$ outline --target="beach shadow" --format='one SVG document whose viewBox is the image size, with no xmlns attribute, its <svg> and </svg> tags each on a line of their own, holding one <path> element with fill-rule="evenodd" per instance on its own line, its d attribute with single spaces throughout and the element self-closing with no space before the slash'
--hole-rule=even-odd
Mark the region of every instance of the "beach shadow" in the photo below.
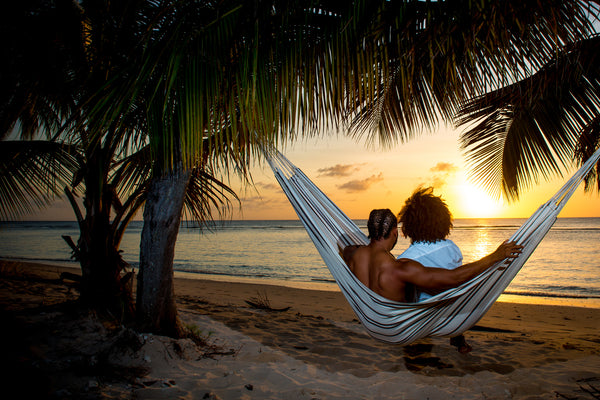
<svg viewBox="0 0 600 400">
<path fill-rule="evenodd" d="M 447 344 L 447 339 L 425 339 L 410 345 L 396 345 L 377 341 L 361 330 L 360 323 L 356 321 L 343 322 L 346 327 L 337 325 L 321 316 L 307 315 L 286 311 L 277 312 L 252 308 L 213 304 L 206 302 L 198 303 L 193 299 L 179 298 L 178 302 L 184 307 L 196 311 L 224 324 L 229 328 L 251 337 L 264 345 L 278 350 L 298 360 L 315 365 L 325 371 L 350 373 L 358 377 L 368 377 L 381 372 L 391 372 L 406 371 L 417 374 L 431 375 L 462 376 L 472 372 L 456 366 L 463 355 L 458 353 L 455 348 Z"/>
<path fill-rule="evenodd" d="M 212 304 L 197 304 L 192 301 L 188 303 L 184 298 L 177 301 L 186 308 L 202 313 L 234 330 L 250 337 L 266 346 L 276 349 L 298 360 L 315 365 L 325 371 L 350 373 L 358 377 L 368 377 L 383 371 L 394 372 L 405 369 L 402 357 L 402 347 L 386 345 L 376 341 L 364 333 L 359 333 L 335 325 L 321 316 L 306 315 L 289 311 L 276 312 L 242 307 L 227 306 Z"/>
<path fill-rule="evenodd" d="M 485 371 L 505 375 L 521 368 L 531 368 L 545 365 L 559 358 L 569 359 L 579 354 L 583 356 L 591 350 L 587 348 L 581 351 L 566 348 L 543 337 L 512 331 L 486 327 L 479 327 L 466 332 L 467 342 L 473 346 L 473 351 L 467 354 L 460 354 L 455 347 L 450 345 L 448 338 L 425 338 L 408 345 L 396 345 L 378 341 L 369 336 L 357 320 L 332 321 L 319 315 L 307 315 L 296 312 L 292 309 L 287 311 L 271 311 L 242 306 L 215 304 L 192 297 L 188 298 L 178 297 L 182 312 L 188 310 L 195 314 L 202 314 L 222 323 L 226 326 L 251 338 L 264 345 L 282 352 L 296 359 L 313 365 L 325 371 L 347 373 L 360 377 L 369 377 L 381 372 L 405 372 L 426 376 L 463 376 Z M 514 356 L 523 353 L 523 358 Z"/>
<path fill-rule="evenodd" d="M 453 365 L 442 361 L 439 357 L 433 356 L 431 352 L 433 348 L 433 344 L 419 343 L 404 346 L 404 362 L 407 369 L 412 372 L 419 372 L 428 367 L 437 370 L 453 368 Z"/>
</svg>

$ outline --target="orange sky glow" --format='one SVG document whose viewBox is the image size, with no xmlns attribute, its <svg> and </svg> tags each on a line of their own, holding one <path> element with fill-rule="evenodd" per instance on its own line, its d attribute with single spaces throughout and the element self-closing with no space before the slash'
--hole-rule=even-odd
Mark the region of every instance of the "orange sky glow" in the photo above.
<svg viewBox="0 0 600 400">
<path fill-rule="evenodd" d="M 441 129 L 433 134 L 424 134 L 417 138 L 388 150 L 376 149 L 366 149 L 365 145 L 340 136 L 305 140 L 283 149 L 283 153 L 296 165 L 352 219 L 366 219 L 372 208 L 390 208 L 395 214 L 399 211 L 407 197 L 419 186 L 433 186 L 435 194 L 442 196 L 449 206 L 455 218 L 519 218 L 528 217 L 560 188 L 575 168 L 566 170 L 563 177 L 558 177 L 548 182 L 542 181 L 523 191 L 519 202 L 509 203 L 502 199 L 496 199 L 469 179 L 464 160 L 458 145 L 458 132 L 448 129 Z M 257 189 L 239 189 L 238 193 L 242 199 L 241 209 L 235 213 L 234 219 L 296 219 L 296 215 L 273 177 L 269 166 L 257 167 L 252 172 Z M 600 217 L 600 196 L 596 193 L 584 193 L 582 184 L 558 217 Z"/>
<path fill-rule="evenodd" d="M 357 142 L 341 135 L 325 135 L 321 137 L 301 140 L 285 147 L 282 152 L 297 166 L 352 219 L 366 219 L 373 208 L 390 208 L 395 214 L 399 211 L 407 197 L 419 186 L 433 186 L 435 194 L 443 196 L 455 218 L 527 218 L 560 188 L 576 167 L 566 170 L 563 177 L 557 177 L 548 182 L 542 181 L 523 191 L 519 201 L 509 204 L 501 199 L 494 199 L 482 189 L 470 181 L 458 143 L 459 132 L 441 128 L 433 134 L 423 134 L 415 139 L 387 150 L 367 148 L 363 142 Z M 229 182 L 241 199 L 241 208 L 234 202 L 232 219 L 260 220 L 267 219 L 297 219 L 296 214 L 278 185 L 268 164 L 253 166 L 252 173 L 255 187 L 242 187 L 235 177 Z M 600 197 L 596 192 L 584 193 L 582 184 L 558 217 L 600 217 Z M 58 201 L 54 206 L 24 218 L 28 220 L 74 220 L 73 213 L 68 203 Z M 142 217 L 141 210 L 135 218 L 139 221 Z"/>
</svg>

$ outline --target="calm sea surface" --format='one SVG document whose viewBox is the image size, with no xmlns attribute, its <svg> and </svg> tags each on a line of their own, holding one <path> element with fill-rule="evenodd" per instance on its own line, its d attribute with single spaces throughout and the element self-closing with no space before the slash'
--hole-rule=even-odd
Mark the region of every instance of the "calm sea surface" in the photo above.
<svg viewBox="0 0 600 400">
<path fill-rule="evenodd" d="M 331 276 L 300 222 L 293 221 L 230 221 L 216 224 L 211 230 L 199 230 L 192 224 L 183 224 L 178 238 L 175 259 L 175 272 L 190 277 L 205 277 L 233 281 L 248 281 L 337 290 Z M 501 300 L 530 303 L 573 304 L 600 308 L 600 218 L 560 218 L 508 288 Z M 71 235 L 76 242 L 78 235 L 77 225 L 73 222 L 11 222 L 0 224 L 0 258 L 56 263 L 78 267 L 76 263 L 70 260 L 70 250 L 60 236 Z M 457 219 L 450 238 L 462 249 L 465 262 L 473 261 L 491 252 L 523 223 L 525 219 Z M 124 258 L 135 267 L 138 263 L 139 244 L 142 222 L 136 221 L 131 224 L 122 243 Z M 393 253 L 399 255 L 409 242 L 401 237 Z M 366 232 L 366 221 L 360 219 L 357 224 Z"/>
</svg>

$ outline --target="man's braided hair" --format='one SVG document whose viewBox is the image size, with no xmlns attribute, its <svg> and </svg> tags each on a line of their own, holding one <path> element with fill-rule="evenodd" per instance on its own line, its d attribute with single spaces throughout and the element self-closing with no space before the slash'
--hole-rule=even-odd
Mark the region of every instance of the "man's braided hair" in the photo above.
<svg viewBox="0 0 600 400">
<path fill-rule="evenodd" d="M 378 240 L 385 238 L 386 239 L 388 238 L 393 228 L 397 226 L 398 222 L 396 217 L 391 210 L 387 209 L 376 209 L 371 211 L 367 225 L 369 235 L 369 239 Z"/>
</svg>

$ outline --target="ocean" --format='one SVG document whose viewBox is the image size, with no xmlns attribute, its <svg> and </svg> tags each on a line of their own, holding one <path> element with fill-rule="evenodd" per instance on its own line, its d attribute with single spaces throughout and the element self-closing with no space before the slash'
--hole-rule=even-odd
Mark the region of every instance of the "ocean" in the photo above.
<svg viewBox="0 0 600 400">
<path fill-rule="evenodd" d="M 182 223 L 177 243 L 174 264 L 176 275 L 190 277 L 265 283 L 328 290 L 338 290 L 331 276 L 300 222 L 296 220 L 266 221 L 222 221 L 209 228 L 200 229 L 193 223 Z M 600 218 L 560 218 L 501 297 L 501 300 L 517 302 L 576 305 L 600 308 Z M 69 234 L 76 242 L 78 231 L 76 222 L 2 222 L 0 226 L 0 258 L 49 263 L 78 267 L 77 263 L 70 259 L 70 249 L 60 236 Z M 523 223 L 526 219 L 457 219 L 450 237 L 462 250 L 465 262 L 474 261 L 491 252 Z M 121 248 L 125 260 L 137 269 L 139 259 L 139 242 L 142 226 L 142 221 L 134 221 L 126 232 Z M 393 252 L 397 256 L 410 244 L 401 236 Z M 366 232 L 366 220 L 357 220 L 358 226 Z"/>
</svg>

